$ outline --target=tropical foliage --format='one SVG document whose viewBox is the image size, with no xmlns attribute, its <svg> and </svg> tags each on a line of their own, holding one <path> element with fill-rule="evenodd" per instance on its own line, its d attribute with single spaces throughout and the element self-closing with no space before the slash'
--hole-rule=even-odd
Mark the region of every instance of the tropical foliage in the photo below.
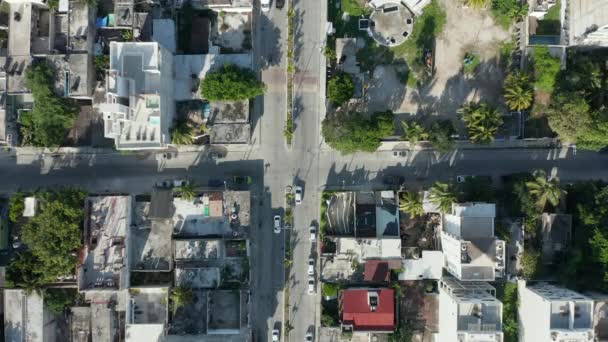
<svg viewBox="0 0 608 342">
<path fill-rule="evenodd" d="M 351 99 L 354 93 L 354 83 L 351 76 L 346 73 L 336 73 L 328 82 L 328 97 L 334 106 L 339 106 Z"/>
<path fill-rule="evenodd" d="M 527 2 L 518 0 L 492 0 L 491 5 L 491 12 L 497 22 L 505 28 L 507 28 L 515 21 L 527 15 L 528 11 L 528 6 Z"/>
<path fill-rule="evenodd" d="M 401 121 L 401 125 L 404 132 L 402 138 L 403 140 L 407 140 L 410 144 L 416 144 L 420 141 L 429 139 L 429 134 L 424 127 L 419 123 L 414 121 L 410 122 Z"/>
<path fill-rule="evenodd" d="M 263 94 L 265 90 L 265 85 L 257 79 L 256 75 L 251 69 L 238 67 L 232 64 L 227 64 L 217 70 L 208 73 L 201 82 L 201 94 L 204 99 L 215 101 L 236 101 L 254 98 Z"/>
<path fill-rule="evenodd" d="M 457 195 L 454 187 L 452 183 L 440 182 L 435 182 L 431 188 L 429 194 L 429 198 L 432 203 L 436 205 L 442 213 L 446 213 L 451 212 L 452 204 L 458 202 Z"/>
<path fill-rule="evenodd" d="M 504 85 L 504 95 L 505 101 L 511 110 L 515 110 L 520 111 L 529 108 L 532 104 L 534 95 L 532 87 L 530 85 L 530 80 L 528 75 L 519 71 L 517 71 L 507 76 Z"/>
<path fill-rule="evenodd" d="M 475 8 L 482 8 L 487 5 L 487 0 L 467 0 L 465 1 L 468 6 Z"/>
<path fill-rule="evenodd" d="M 195 197 L 197 193 L 196 190 L 197 188 L 193 182 L 189 182 L 189 183 L 183 185 L 177 188 L 176 188 L 175 192 L 183 199 L 187 201 L 192 201 Z"/>
<path fill-rule="evenodd" d="M 66 138 L 68 132 L 73 126 L 78 111 L 75 105 L 69 100 L 55 95 L 53 87 L 55 76 L 55 70 L 48 62 L 38 61 L 27 69 L 25 75 L 26 85 L 31 91 L 34 98 L 34 105 L 32 111 L 22 113 L 20 124 L 21 124 L 20 131 L 23 145 L 29 145 L 45 147 L 52 147 L 61 145 Z"/>
<path fill-rule="evenodd" d="M 382 139 L 393 134 L 395 129 L 394 124 L 394 116 L 391 111 L 374 113 L 371 118 L 365 118 L 361 113 L 349 113 L 341 111 L 335 113 L 327 114 L 322 124 L 322 134 L 327 144 L 333 148 L 345 154 L 357 152 L 358 151 L 371 152 L 375 151 L 380 145 Z"/>
<path fill-rule="evenodd" d="M 533 49 L 533 57 L 534 79 L 534 86 L 536 89 L 550 93 L 552 92 L 556 82 L 557 76 L 561 68 L 561 64 L 559 58 L 553 57 L 550 52 L 547 46 L 535 46 Z"/>
<path fill-rule="evenodd" d="M 407 213 L 413 217 L 416 217 L 424 215 L 424 212 L 422 200 L 420 193 L 413 191 L 407 191 L 401 193 L 399 199 L 399 209 Z"/>
<path fill-rule="evenodd" d="M 177 287 L 171 289 L 169 300 L 170 298 L 171 308 L 173 312 L 189 303 L 193 300 L 194 296 L 192 289 L 188 287 L 181 286 Z"/>
<path fill-rule="evenodd" d="M 454 149 L 455 143 L 451 136 L 455 133 L 454 126 L 450 120 L 441 120 L 432 123 L 429 130 L 429 141 L 434 148 L 440 152 L 448 152 Z"/>
<path fill-rule="evenodd" d="M 502 117 L 500 112 L 486 103 L 482 102 L 483 103 L 470 103 L 462 107 L 460 110 L 463 119 L 467 125 L 469 137 L 474 143 L 487 144 L 493 141 L 499 127 L 503 122 Z"/>
<path fill-rule="evenodd" d="M 553 206 L 558 206 L 561 196 L 565 194 L 565 190 L 560 188 L 559 179 L 555 177 L 548 179 L 545 171 L 541 170 L 534 171 L 534 180 L 532 181 L 526 182 L 526 186 L 530 194 L 535 200 L 536 204 L 540 210 L 543 210 L 548 202 Z"/>
</svg>

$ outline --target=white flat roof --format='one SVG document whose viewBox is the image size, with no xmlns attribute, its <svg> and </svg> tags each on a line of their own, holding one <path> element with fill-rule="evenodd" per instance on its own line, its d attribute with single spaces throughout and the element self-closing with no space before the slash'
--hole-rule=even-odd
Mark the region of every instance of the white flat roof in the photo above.
<svg viewBox="0 0 608 342">
<path fill-rule="evenodd" d="M 126 329 L 125 342 L 160 342 L 162 337 L 164 333 L 164 324 L 126 324 Z"/>
<path fill-rule="evenodd" d="M 384 239 L 368 238 L 340 237 L 341 238 L 336 238 L 337 242 L 337 254 L 346 254 L 350 251 L 354 252 L 359 258 L 361 260 L 373 258 L 401 258 L 401 242 L 400 238 L 391 239 L 387 238 Z"/>
<path fill-rule="evenodd" d="M 442 251 L 423 251 L 421 259 L 407 259 L 403 260 L 404 271 L 398 275 L 399 280 L 409 280 L 432 279 L 440 279 L 442 275 L 442 271 L 444 262 L 444 257 Z"/>
</svg>

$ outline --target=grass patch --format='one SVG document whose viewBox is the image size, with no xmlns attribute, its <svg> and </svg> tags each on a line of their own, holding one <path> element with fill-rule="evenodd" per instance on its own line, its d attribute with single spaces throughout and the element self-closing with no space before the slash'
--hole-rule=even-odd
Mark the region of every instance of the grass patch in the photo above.
<svg viewBox="0 0 608 342">
<path fill-rule="evenodd" d="M 546 15 L 544 16 L 543 20 L 555 20 L 559 21 L 560 19 L 561 4 L 560 0 L 558 0 L 554 6 L 550 8 Z"/>
<path fill-rule="evenodd" d="M 528 5 L 518 0 L 492 0 L 491 7 L 491 12 L 494 18 L 496 23 L 503 27 L 504 29 L 508 29 L 512 24 L 516 20 L 526 15 L 528 11 Z"/>
<path fill-rule="evenodd" d="M 560 59 L 551 56 L 548 48 L 544 46 L 534 47 L 533 62 L 535 81 L 534 83 L 535 89 L 547 92 L 552 93 L 555 85 L 556 79 L 561 67 Z"/>
<path fill-rule="evenodd" d="M 504 342 L 518 342 L 518 299 L 517 284 L 511 283 L 506 283 L 503 285 L 499 285 L 496 287 L 497 291 L 497 297 L 503 304 L 503 324 Z"/>
<path fill-rule="evenodd" d="M 477 55 L 473 53 L 467 52 L 465 55 L 463 65 L 463 70 L 465 74 L 473 74 L 480 63 L 480 59 Z"/>
<path fill-rule="evenodd" d="M 359 16 L 371 13 L 371 9 L 367 8 L 362 4 L 360 0 L 341 0 L 341 5 L 342 11 L 348 13 L 351 17 L 355 16 Z"/>
</svg>

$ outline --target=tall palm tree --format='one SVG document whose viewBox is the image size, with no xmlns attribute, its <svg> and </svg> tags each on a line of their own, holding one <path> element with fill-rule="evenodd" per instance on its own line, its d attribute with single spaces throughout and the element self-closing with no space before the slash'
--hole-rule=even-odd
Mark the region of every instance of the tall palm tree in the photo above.
<svg viewBox="0 0 608 342">
<path fill-rule="evenodd" d="M 498 128 L 503 122 L 501 114 L 497 109 L 492 107 L 486 103 L 482 102 L 483 103 L 469 103 L 463 106 L 459 111 L 462 115 L 462 119 L 466 122 L 470 139 L 475 143 L 487 144 L 493 141 Z"/>
<path fill-rule="evenodd" d="M 181 196 L 181 198 L 187 201 L 191 201 L 195 198 L 196 194 L 196 187 L 194 183 L 192 182 L 188 182 L 190 183 L 185 184 L 180 187 L 176 188 L 175 192 L 179 195 Z"/>
<path fill-rule="evenodd" d="M 408 141 L 412 144 L 416 144 L 421 140 L 426 140 L 429 138 L 429 134 L 423 126 L 417 122 L 410 122 L 410 123 L 401 120 L 401 124 L 404 130 L 403 139 Z"/>
<path fill-rule="evenodd" d="M 400 194 L 399 203 L 399 209 L 409 214 L 413 217 L 423 216 L 424 212 L 422 199 L 419 193 L 414 191 L 408 191 Z"/>
<path fill-rule="evenodd" d="M 185 122 L 179 122 L 171 128 L 171 140 L 172 144 L 177 145 L 192 145 L 194 142 L 194 137 L 192 133 L 192 128 Z"/>
<path fill-rule="evenodd" d="M 554 206 L 558 205 L 562 195 L 566 194 L 566 191 L 560 188 L 560 183 L 559 178 L 556 177 L 548 178 L 545 171 L 541 170 L 536 170 L 534 173 L 534 180 L 525 183 L 529 192 L 536 200 L 536 204 L 540 210 L 544 209 L 547 202 Z"/>
<path fill-rule="evenodd" d="M 434 204 L 438 206 L 439 210 L 443 213 L 447 213 L 451 210 L 452 204 L 457 202 L 457 198 L 455 190 L 452 183 L 442 182 L 435 182 L 430 190 L 429 197 L 430 201 Z"/>
<path fill-rule="evenodd" d="M 516 71 L 507 76 L 504 83 L 504 95 L 505 101 L 511 110 L 524 110 L 528 108 L 532 105 L 533 97 L 533 89 L 528 75 L 520 71 Z"/>
<path fill-rule="evenodd" d="M 192 301 L 194 295 L 192 289 L 187 287 L 180 286 L 172 289 L 170 294 L 171 304 L 172 310 L 175 312 L 178 308 L 182 307 L 188 303 Z"/>
</svg>

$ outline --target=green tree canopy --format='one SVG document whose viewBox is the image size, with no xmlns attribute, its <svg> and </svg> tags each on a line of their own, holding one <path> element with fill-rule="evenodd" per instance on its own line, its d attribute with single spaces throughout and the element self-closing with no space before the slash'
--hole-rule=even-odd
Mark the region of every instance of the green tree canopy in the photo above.
<svg viewBox="0 0 608 342">
<path fill-rule="evenodd" d="M 201 82 L 201 94 L 203 98 L 213 101 L 237 101 L 250 99 L 262 95 L 265 90 L 265 85 L 257 79 L 256 75 L 251 69 L 245 68 L 241 68 L 232 64 L 227 64 L 216 71 L 209 72 Z"/>
<path fill-rule="evenodd" d="M 517 71 L 516 72 L 509 74 L 505 80 L 504 85 L 504 94 L 505 100 L 510 109 L 520 111 L 528 108 L 532 105 L 534 93 L 530 83 L 529 76 L 523 72 Z"/>
<path fill-rule="evenodd" d="M 194 144 L 193 128 L 186 123 L 188 122 L 183 121 L 179 121 L 170 129 L 171 143 L 175 145 L 190 145 Z"/>
<path fill-rule="evenodd" d="M 452 183 L 444 182 L 435 182 L 431 188 L 429 194 L 429 198 L 431 202 L 437 206 L 442 213 L 447 213 L 451 211 L 452 204 L 458 202 L 456 192 L 454 187 Z"/>
<path fill-rule="evenodd" d="M 550 93 L 553 91 L 557 77 L 561 67 L 560 59 L 551 56 L 549 49 L 545 46 L 535 46 L 533 49 L 533 63 L 535 79 L 534 85 L 536 89 Z"/>
<path fill-rule="evenodd" d="M 354 93 L 354 83 L 351 76 L 346 73 L 340 72 L 333 76 L 328 82 L 328 97 L 334 106 L 339 106 L 351 99 Z"/>
<path fill-rule="evenodd" d="M 416 144 L 420 141 L 429 139 L 429 134 L 424 127 L 419 123 L 414 121 L 410 122 L 401 121 L 401 123 L 404 133 L 402 137 L 405 140 L 409 141 L 410 144 Z"/>
<path fill-rule="evenodd" d="M 530 194 L 535 200 L 539 210 L 543 210 L 548 202 L 553 206 L 557 206 L 562 195 L 565 194 L 565 190 L 561 189 L 558 177 L 553 177 L 549 180 L 544 170 L 538 170 L 534 172 L 534 180 L 532 181 L 526 182 L 526 186 Z"/>
<path fill-rule="evenodd" d="M 451 137 L 455 132 L 454 126 L 451 121 L 447 120 L 441 120 L 432 123 L 429 130 L 429 141 L 434 148 L 441 152 L 448 152 L 454 149 L 455 143 Z"/>
<path fill-rule="evenodd" d="M 424 212 L 422 200 L 420 193 L 413 191 L 407 191 L 400 193 L 399 201 L 399 209 L 407 213 L 413 217 L 416 217 L 424 215 Z"/>
<path fill-rule="evenodd" d="M 187 201 L 192 201 L 195 197 L 197 193 L 196 190 L 196 186 L 194 183 L 190 182 L 190 183 L 183 185 L 180 187 L 176 188 L 175 192 L 183 199 Z"/>
<path fill-rule="evenodd" d="M 354 113 L 338 112 L 326 115 L 322 125 L 322 133 L 325 140 L 331 147 L 345 154 L 352 153 L 359 151 L 370 152 L 377 150 L 383 138 L 394 134 L 394 116 L 391 111 L 374 113 L 370 119 L 365 118 L 361 113 Z"/>
<path fill-rule="evenodd" d="M 78 111 L 75 105 L 70 100 L 56 96 L 53 89 L 54 87 L 55 69 L 47 62 L 38 61 L 27 69 L 25 75 L 26 85 L 31 91 L 34 98 L 34 105 L 32 110 L 23 114 L 21 118 L 21 126 L 20 130 L 22 137 L 22 144 L 27 145 L 55 147 L 61 145 L 65 140 L 68 132 L 73 126 Z"/>
<path fill-rule="evenodd" d="M 192 289 L 188 287 L 181 286 L 171 289 L 170 293 L 171 307 L 174 312 L 178 309 L 184 306 L 189 303 L 193 300 L 194 294 Z"/>
<path fill-rule="evenodd" d="M 493 141 L 499 127 L 503 122 L 502 117 L 500 112 L 486 103 L 482 102 L 483 103 L 470 103 L 462 107 L 460 110 L 463 119 L 467 125 L 469 137 L 474 143 L 487 144 Z"/>
</svg>

